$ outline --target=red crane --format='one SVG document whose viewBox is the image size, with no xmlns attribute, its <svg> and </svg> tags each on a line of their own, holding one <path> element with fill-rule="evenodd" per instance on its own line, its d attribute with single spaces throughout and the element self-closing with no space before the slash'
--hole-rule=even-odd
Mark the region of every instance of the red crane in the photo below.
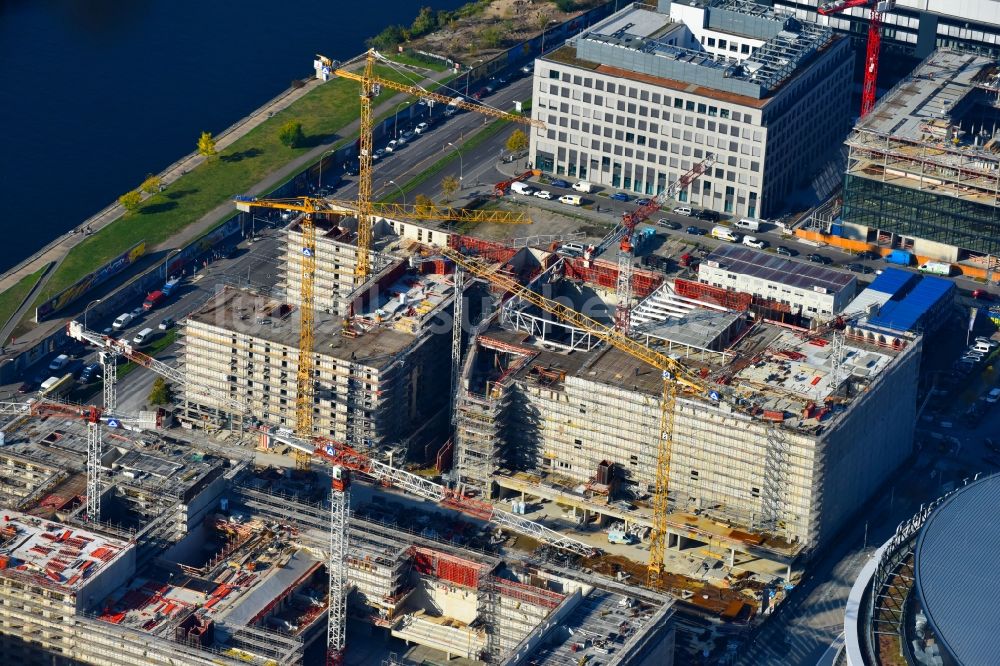
<svg viewBox="0 0 1000 666">
<path fill-rule="evenodd" d="M 871 7 L 870 14 L 865 69 L 860 116 L 863 118 L 873 109 L 876 101 L 876 88 L 880 55 L 882 15 L 895 8 L 895 0 L 837 0 L 820 5 L 817 10 L 820 15 L 829 16 L 840 13 L 848 9 L 856 7 Z"/>
</svg>

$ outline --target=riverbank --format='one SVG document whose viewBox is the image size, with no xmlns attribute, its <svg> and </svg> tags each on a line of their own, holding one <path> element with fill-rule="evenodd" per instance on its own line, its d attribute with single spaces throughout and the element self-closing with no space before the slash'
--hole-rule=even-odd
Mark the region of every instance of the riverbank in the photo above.
<svg viewBox="0 0 1000 666">
<path fill-rule="evenodd" d="M 148 198 L 137 210 L 127 214 L 114 204 L 89 223 L 95 234 L 69 234 L 52 243 L 48 248 L 0 279 L 0 307 L 0 323 L 11 317 L 10 309 L 18 299 L 5 293 L 30 292 L 35 273 L 48 262 L 56 265 L 34 286 L 34 293 L 17 316 L 5 328 L 5 340 L 16 323 L 15 335 L 20 338 L 35 328 L 30 316 L 36 307 L 135 243 L 145 239 L 152 255 L 161 254 L 203 235 L 232 212 L 231 197 L 239 193 L 265 194 L 268 185 L 276 185 L 274 174 L 279 173 L 287 179 L 306 169 L 327 151 L 345 145 L 357 135 L 356 83 L 335 78 L 324 85 L 310 79 L 279 97 L 289 100 L 284 108 L 251 114 L 254 125 L 239 124 L 246 130 L 225 144 L 220 135 L 220 156 L 210 162 L 193 153 L 177 163 L 161 177 L 169 185 L 166 191 Z M 414 83 L 418 79 L 429 88 L 452 75 L 441 71 L 401 75 L 399 71 L 380 66 L 379 76 Z M 297 149 L 286 148 L 276 139 L 279 127 L 289 121 L 301 122 L 308 141 Z M 506 0 L 481 1 L 474 4 L 482 20 L 490 20 L 490 11 L 510 5 Z M 387 101 L 398 96 L 394 95 L 381 102 L 377 113 L 384 116 L 393 112 Z M 450 25 L 437 33 L 456 36 L 454 28 Z M 525 43 L 522 48 L 526 57 L 531 51 Z"/>
</svg>

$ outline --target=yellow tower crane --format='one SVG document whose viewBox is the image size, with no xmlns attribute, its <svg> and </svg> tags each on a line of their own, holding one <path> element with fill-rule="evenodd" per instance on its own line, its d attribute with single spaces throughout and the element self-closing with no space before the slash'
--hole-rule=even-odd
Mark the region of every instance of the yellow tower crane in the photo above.
<svg viewBox="0 0 1000 666">
<path fill-rule="evenodd" d="M 372 217 L 375 212 L 372 196 L 372 178 L 373 168 L 372 159 L 374 123 L 372 101 L 381 87 L 453 105 L 489 116 L 541 128 L 546 127 L 542 121 L 509 113 L 480 104 L 456 101 L 445 95 L 427 90 L 419 86 L 402 83 L 379 77 L 373 73 L 376 60 L 389 64 L 393 63 L 370 48 L 365 55 L 365 65 L 361 74 L 341 68 L 335 70 L 334 75 L 357 81 L 361 84 L 360 99 L 361 104 L 360 123 L 359 177 L 357 204 L 358 230 L 358 260 L 355 274 L 362 283 L 370 274 L 370 260 L 369 253 L 372 241 Z M 318 57 L 325 62 L 333 62 L 323 56 Z"/>
<path fill-rule="evenodd" d="M 664 568 L 667 529 L 669 513 L 668 493 L 672 446 L 673 417 L 676 398 L 681 391 L 702 395 L 716 401 L 720 399 L 720 389 L 706 383 L 682 364 L 666 355 L 628 337 L 611 326 L 606 325 L 582 314 L 569 307 L 543 297 L 513 279 L 495 271 L 495 267 L 480 260 L 468 257 L 452 249 L 444 249 L 443 254 L 455 262 L 459 268 L 488 281 L 517 298 L 524 300 L 566 322 L 587 331 L 604 342 L 660 370 L 663 378 L 660 423 L 660 435 L 653 501 L 653 520 L 648 569 L 649 585 L 657 588 Z"/>
<path fill-rule="evenodd" d="M 305 439 L 312 436 L 314 382 L 311 370 L 313 366 L 313 323 L 314 317 L 313 300 L 316 242 L 314 215 L 354 213 L 354 202 L 305 197 L 286 199 L 258 199 L 241 195 L 234 200 L 237 209 L 246 212 L 255 207 L 295 211 L 306 213 L 301 225 L 303 239 L 301 272 L 299 357 L 296 384 L 296 433 Z M 374 214 L 395 219 L 402 218 L 502 224 L 527 224 L 531 221 L 520 213 L 498 210 L 478 211 L 430 206 L 408 206 L 400 204 L 370 203 L 369 210 Z M 296 463 L 298 468 L 309 468 L 309 456 L 296 454 Z M 359 247 L 358 262 L 363 255 L 367 261 L 368 253 Z"/>
</svg>

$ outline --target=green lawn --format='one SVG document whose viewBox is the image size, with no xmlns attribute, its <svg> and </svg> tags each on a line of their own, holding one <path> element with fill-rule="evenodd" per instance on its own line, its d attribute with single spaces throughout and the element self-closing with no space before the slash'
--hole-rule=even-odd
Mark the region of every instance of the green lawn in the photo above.
<svg viewBox="0 0 1000 666">
<path fill-rule="evenodd" d="M 11 288 L 4 292 L 0 293 L 0 327 L 3 327 L 14 314 L 25 298 L 41 278 L 47 268 L 47 266 L 34 273 L 23 278 Z"/>
<path fill-rule="evenodd" d="M 234 195 L 242 193 L 266 176 L 317 145 L 334 140 L 336 131 L 358 118 L 358 84 L 352 80 L 336 79 L 315 89 L 287 109 L 270 118 L 236 142 L 212 161 L 204 163 L 173 183 L 168 190 L 145 201 L 139 208 L 89 237 L 70 252 L 46 286 L 39 302 L 64 289 L 140 240 L 145 239 L 151 248 L 168 239 Z M 277 137 L 280 126 L 290 120 L 301 122 L 308 141 L 305 147 L 290 149 L 281 144 Z M 377 76 L 404 82 L 404 77 L 388 67 L 378 65 Z M 386 90 L 374 103 L 379 104 L 394 96 Z M 348 141 L 350 137 L 340 137 L 338 145 Z"/>
<path fill-rule="evenodd" d="M 410 52 L 394 53 L 385 54 L 387 58 L 400 63 L 441 72 L 447 69 L 447 64 L 440 60 L 432 58 L 423 57 L 416 53 Z"/>
</svg>

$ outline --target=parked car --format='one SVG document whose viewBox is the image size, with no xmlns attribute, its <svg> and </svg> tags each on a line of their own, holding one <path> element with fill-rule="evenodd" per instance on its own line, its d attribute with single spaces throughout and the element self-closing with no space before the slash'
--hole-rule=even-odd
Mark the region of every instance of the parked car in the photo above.
<svg viewBox="0 0 1000 666">
<path fill-rule="evenodd" d="M 405 142 L 406 142 L 412 139 L 414 135 L 414 131 L 410 130 L 405 130 L 400 134 L 400 139 Z"/>
<path fill-rule="evenodd" d="M 572 184 L 563 179 L 553 179 L 550 183 L 552 187 L 565 188 L 570 188 Z"/>
<path fill-rule="evenodd" d="M 657 221 L 657 225 L 672 230 L 677 230 L 681 229 L 681 225 L 679 223 L 669 220 L 665 218 L 662 218 Z"/>
<path fill-rule="evenodd" d="M 144 308 L 140 305 L 132 310 L 131 314 L 133 318 L 133 321 L 137 320 L 142 317 L 145 312 Z"/>
<path fill-rule="evenodd" d="M 28 380 L 19 385 L 17 392 L 20 394 L 26 394 L 35 391 L 38 387 L 38 383 Z"/>
<path fill-rule="evenodd" d="M 994 296 L 989 292 L 984 289 L 976 289 L 972 291 L 972 298 L 981 300 L 985 300 L 989 301 L 994 300 Z"/>
<path fill-rule="evenodd" d="M 674 208 L 672 212 L 677 215 L 692 216 L 694 211 L 690 207 L 686 206 L 682 206 L 680 207 Z"/>
<path fill-rule="evenodd" d="M 101 366 L 97 363 L 93 363 L 86 366 L 81 373 L 79 378 L 80 382 L 86 384 L 101 376 L 100 374 Z"/>
<path fill-rule="evenodd" d="M 49 370 L 53 372 L 57 372 L 64 369 L 69 362 L 69 356 L 66 354 L 60 354 L 51 361 L 49 366 Z"/>
<path fill-rule="evenodd" d="M 544 199 L 550 200 L 554 198 L 551 192 L 547 190 L 541 190 L 534 192 L 534 196 Z"/>
<path fill-rule="evenodd" d="M 995 347 L 1000 346 L 1000 342 L 988 337 L 983 336 L 979 336 L 975 338 L 974 342 L 978 343 L 982 343 L 991 347 Z"/>
<path fill-rule="evenodd" d="M 651 200 L 648 198 L 641 198 L 635 200 L 635 204 L 639 206 L 645 206 L 649 204 Z"/>
<path fill-rule="evenodd" d="M 718 222 L 721 218 L 720 214 L 715 211 L 709 210 L 700 210 L 695 213 L 695 217 L 700 219 L 709 221 L 714 222 Z"/>
<path fill-rule="evenodd" d="M 857 263 L 850 263 L 845 266 L 849 271 L 861 274 L 870 274 L 874 273 L 874 269 L 870 267 L 863 264 Z"/>
<path fill-rule="evenodd" d="M 881 255 L 873 251 L 867 250 L 860 252 L 856 255 L 857 259 L 864 261 L 865 260 L 871 260 L 880 259 Z"/>
<path fill-rule="evenodd" d="M 617 192 L 610 195 L 609 198 L 613 200 L 623 202 L 627 202 L 632 199 L 626 194 Z"/>
<path fill-rule="evenodd" d="M 357 176 L 359 173 L 359 168 L 357 164 L 353 163 L 348 163 L 344 165 L 344 170 L 347 175 L 352 176 Z"/>
<path fill-rule="evenodd" d="M 705 230 L 695 226 L 690 226 L 686 228 L 686 233 L 694 235 L 706 235 L 707 233 Z"/>
<path fill-rule="evenodd" d="M 169 329 L 173 327 L 175 323 L 174 319 L 170 317 L 166 317 L 158 324 L 158 329 L 164 331 Z"/>
<path fill-rule="evenodd" d="M 416 135 L 420 135 L 427 131 L 430 127 L 428 123 L 422 122 L 415 127 L 414 132 Z"/>
<path fill-rule="evenodd" d="M 763 249 L 767 246 L 767 242 L 763 240 L 759 239 L 754 236 L 745 236 L 743 240 L 743 245 L 753 248 L 758 249 Z"/>
<path fill-rule="evenodd" d="M 785 246 L 775 246 L 775 252 L 780 255 L 791 257 L 796 256 L 797 252 Z"/>
<path fill-rule="evenodd" d="M 374 151 L 372 156 L 373 160 L 376 160 L 380 158 L 386 154 L 386 150 L 383 148 L 379 148 Z"/>
<path fill-rule="evenodd" d="M 389 141 L 385 148 L 385 152 L 391 153 L 395 151 L 395 150 L 402 145 L 397 138 Z"/>
<path fill-rule="evenodd" d="M 808 261 L 825 265 L 828 265 L 832 263 L 832 260 L 828 257 L 815 253 L 811 253 L 806 256 L 806 258 Z"/>
</svg>

